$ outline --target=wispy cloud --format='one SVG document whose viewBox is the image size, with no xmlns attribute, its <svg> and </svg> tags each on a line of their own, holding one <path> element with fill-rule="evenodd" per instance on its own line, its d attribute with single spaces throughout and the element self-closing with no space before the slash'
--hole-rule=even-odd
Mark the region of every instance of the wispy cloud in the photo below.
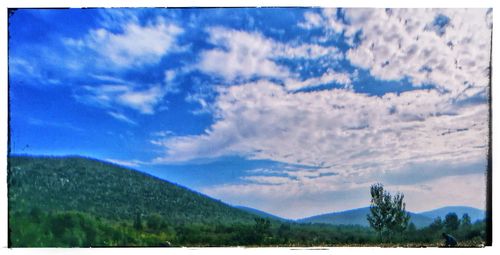
<svg viewBox="0 0 500 255">
<path fill-rule="evenodd" d="M 154 132 L 150 135 L 157 137 L 166 137 L 175 135 L 176 134 L 172 131 L 168 130 L 163 130 L 161 131 Z"/>
<path fill-rule="evenodd" d="M 331 61 L 339 59 L 343 57 L 341 53 L 337 48 L 332 46 L 326 47 L 314 44 L 303 44 L 296 46 L 289 44 L 284 44 L 265 37 L 261 34 L 256 32 L 251 33 L 245 31 L 231 30 L 220 27 L 216 27 L 208 29 L 210 43 L 218 47 L 214 49 L 201 52 L 201 59 L 197 66 L 201 71 L 211 74 L 221 76 L 228 82 L 232 82 L 235 80 L 245 80 L 258 77 L 273 78 L 282 79 L 293 76 L 285 65 L 278 64 L 276 60 L 280 58 L 291 59 L 304 58 L 309 59 L 313 59 L 328 55 Z"/>
<path fill-rule="evenodd" d="M 343 85 L 347 87 L 351 84 L 352 80 L 351 79 L 351 74 L 346 72 L 337 72 L 332 70 L 328 70 L 319 77 L 315 77 L 300 81 L 295 79 L 288 79 L 285 83 L 286 88 L 289 90 L 298 90 L 308 88 L 313 88 L 317 86 L 331 83 L 335 83 Z"/>
<path fill-rule="evenodd" d="M 404 162 L 420 162 L 434 159 L 460 161 L 477 160 L 485 155 L 485 148 L 480 148 L 487 143 L 487 105 L 483 104 L 460 108 L 451 105 L 448 96 L 432 91 L 421 90 L 406 92 L 400 95 L 388 94 L 382 97 L 369 96 L 339 89 L 306 93 L 288 93 L 282 86 L 268 82 L 258 82 L 234 87 L 222 88 L 217 101 L 217 115 L 221 118 L 211 126 L 205 134 L 195 136 L 173 137 L 164 142 L 168 155 L 157 160 L 174 161 L 188 160 L 198 157 L 215 157 L 224 155 L 241 154 L 253 158 L 268 159 L 295 164 L 305 164 L 317 166 L 335 166 L 344 171 L 365 171 L 369 169 L 396 169 Z M 468 128 L 466 132 L 449 133 L 452 137 L 442 134 L 447 130 L 457 128 Z"/>
<path fill-rule="evenodd" d="M 487 9 L 373 9 L 354 8 L 342 10 L 349 25 L 340 22 L 335 11 L 323 12 L 321 19 L 315 14 L 304 17 L 311 26 L 320 22 L 327 28 L 335 31 L 346 30 L 345 34 L 353 44 L 357 33 L 361 32 L 362 36 L 359 44 L 349 50 L 346 56 L 352 64 L 369 70 L 372 75 L 385 80 L 397 80 L 408 76 L 416 87 L 425 84 L 435 84 L 441 89 L 453 93 L 456 97 L 467 88 L 467 97 L 485 90 L 488 85 L 489 79 L 488 74 L 491 25 L 491 11 Z M 440 16 L 448 19 L 449 23 L 443 23 L 439 29 L 443 33 L 436 33 L 436 20 Z"/>
<path fill-rule="evenodd" d="M 51 120 L 44 120 L 36 118 L 30 117 L 27 120 L 28 124 L 36 126 L 45 127 L 57 128 L 68 129 L 79 132 L 83 132 L 84 130 L 70 123 Z"/>
<path fill-rule="evenodd" d="M 67 38 L 65 41 L 66 45 L 70 47 L 91 49 L 99 55 L 100 59 L 104 59 L 109 68 L 113 67 L 122 68 L 128 68 L 140 66 L 146 64 L 153 64 L 158 62 L 163 56 L 169 52 L 183 49 L 176 44 L 176 37 L 184 31 L 181 28 L 173 24 L 167 22 L 158 17 L 157 21 L 147 25 L 141 25 L 136 22 L 132 22 L 125 24 L 121 27 L 121 32 L 112 31 L 102 28 L 92 30 L 82 39 L 77 39 Z"/>
<path fill-rule="evenodd" d="M 241 178 L 244 179 L 244 180 L 256 183 L 263 184 L 273 184 L 277 185 L 286 183 L 290 181 L 291 180 L 287 177 L 277 176 L 246 176 Z"/>
<path fill-rule="evenodd" d="M 110 111 L 107 113 L 114 118 L 121 121 L 128 123 L 128 124 L 137 125 L 137 122 L 134 121 L 129 118 L 123 114 L 121 113 Z"/>
<path fill-rule="evenodd" d="M 123 160 L 108 158 L 104 159 L 104 160 L 115 164 L 124 166 L 129 167 L 137 167 L 145 164 L 148 164 L 144 162 L 139 160 Z"/>
<path fill-rule="evenodd" d="M 74 96 L 80 101 L 107 109 L 112 109 L 116 107 L 123 107 L 135 110 L 143 114 L 154 114 L 157 106 L 162 102 L 162 98 L 171 90 L 168 86 L 160 85 L 153 85 L 149 87 L 142 88 L 138 88 L 128 85 L 100 85 L 96 86 L 83 86 L 84 91 L 80 91 Z M 116 118 L 113 114 L 112 116 Z"/>
<path fill-rule="evenodd" d="M 11 79 L 14 78 L 25 82 L 26 80 L 31 81 L 36 81 L 37 84 L 55 85 L 59 85 L 63 82 L 57 77 L 48 75 L 36 62 L 34 63 L 28 58 L 12 56 L 9 56 L 9 72 Z"/>
</svg>

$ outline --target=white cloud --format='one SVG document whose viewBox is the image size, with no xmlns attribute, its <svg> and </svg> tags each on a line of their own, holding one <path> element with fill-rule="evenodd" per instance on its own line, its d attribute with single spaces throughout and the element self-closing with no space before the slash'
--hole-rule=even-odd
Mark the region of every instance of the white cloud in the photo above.
<svg viewBox="0 0 500 255">
<path fill-rule="evenodd" d="M 35 80 L 37 84 L 60 85 L 61 83 L 59 77 L 53 75 L 49 72 L 45 72 L 41 67 L 29 59 L 27 59 L 20 57 L 12 56 L 13 54 L 8 58 L 9 74 L 12 79 L 31 79 Z"/>
<path fill-rule="evenodd" d="M 285 83 L 287 90 L 298 90 L 306 88 L 310 88 L 315 87 L 321 85 L 328 84 L 333 82 L 347 86 L 351 85 L 351 74 L 344 72 L 337 72 L 332 70 L 328 70 L 319 77 L 315 77 L 307 79 L 302 81 L 294 79 L 288 79 Z"/>
<path fill-rule="evenodd" d="M 176 135 L 175 134 L 173 131 L 167 130 L 163 130 L 161 131 L 154 132 L 150 135 L 157 137 L 164 137 Z"/>
<path fill-rule="evenodd" d="M 92 74 L 91 77 L 103 82 L 108 82 L 118 84 L 130 84 L 129 82 L 125 80 L 115 76 L 104 75 L 98 74 Z"/>
<path fill-rule="evenodd" d="M 210 43 L 224 47 L 225 49 L 218 48 L 202 52 L 199 67 L 204 72 L 220 75 L 229 81 L 234 79 L 240 76 L 246 78 L 256 75 L 268 77 L 285 77 L 289 74 L 285 68 L 274 63 L 270 58 L 275 44 L 269 39 L 265 38 L 259 34 L 252 34 L 241 31 L 233 31 L 220 28 L 213 28 L 208 31 L 210 35 Z"/>
<path fill-rule="evenodd" d="M 433 200 L 432 207 L 454 204 L 465 204 L 480 207 L 484 204 L 485 193 L 473 192 L 472 188 L 484 188 L 484 183 L 477 173 L 485 169 L 475 169 L 473 174 L 458 169 L 455 165 L 481 165 L 486 159 L 488 136 L 488 106 L 485 102 L 463 103 L 487 92 L 488 80 L 486 69 L 489 64 L 489 38 L 488 15 L 485 10 L 393 10 L 390 14 L 381 9 L 351 9 L 344 11 L 350 26 L 336 19 L 336 9 L 325 9 L 321 18 L 316 14 L 309 14 L 301 25 L 305 29 L 326 25 L 330 27 L 325 36 L 344 31 L 353 46 L 357 43 L 354 36 L 359 29 L 363 31 L 362 39 L 356 47 L 349 50 L 346 57 L 355 65 L 367 69 L 377 78 L 391 80 L 409 77 L 415 87 L 429 82 L 437 86 L 436 90 L 418 90 L 380 96 L 371 96 L 344 89 L 337 89 L 301 93 L 296 91 L 331 82 L 349 85 L 356 75 L 329 70 L 320 76 L 302 80 L 274 62 L 275 56 L 308 57 L 323 55 L 322 50 L 306 53 L 312 47 L 284 46 L 265 38 L 260 34 L 218 29 L 213 43 L 224 48 L 212 50 L 221 56 L 215 63 L 230 63 L 200 70 L 217 73 L 230 82 L 237 78 L 261 77 L 282 79 L 283 86 L 264 80 L 235 86 L 219 88 L 213 109 L 216 119 L 215 123 L 200 135 L 171 137 L 156 144 L 165 148 L 165 155 L 156 159 L 156 162 L 175 162 L 237 154 L 253 159 L 267 159 L 293 164 L 320 166 L 319 170 L 280 171 L 280 176 L 269 176 L 272 172 L 256 172 L 244 178 L 248 183 L 207 187 L 202 191 L 231 203 L 252 206 L 287 217 L 295 217 L 367 205 L 369 200 L 368 187 L 375 181 L 393 180 L 395 176 L 412 177 L 407 171 L 416 171 L 415 166 L 441 165 L 450 169 L 437 170 L 428 178 L 421 178 L 410 183 L 394 182 L 388 186 L 406 193 L 410 210 L 422 210 L 431 209 L 426 201 Z M 451 18 L 446 28 L 437 28 L 432 24 L 439 13 Z M 425 190 L 438 189 L 444 185 L 454 189 L 472 190 L 468 194 L 453 195 L 448 189 L 434 193 Z M 250 61 L 263 63 L 267 70 L 259 70 L 259 66 Z M 297 210 L 285 210 L 296 205 Z M 463 24 L 470 17 L 471 24 Z M 246 45 L 240 41 L 251 42 Z"/>
<path fill-rule="evenodd" d="M 123 114 L 121 113 L 110 111 L 107 113 L 114 118 L 121 121 L 134 125 L 137 125 L 137 122 L 134 121 L 129 118 Z"/>
<path fill-rule="evenodd" d="M 173 137 L 165 141 L 166 155 L 157 161 L 180 161 L 193 159 L 199 157 L 216 157 L 224 155 L 239 154 L 258 159 L 270 159 L 288 163 L 335 167 L 344 172 L 361 172 L 374 170 L 395 169 L 405 163 L 435 160 L 461 162 L 477 161 L 485 155 L 487 140 L 487 105 L 483 104 L 460 107 L 453 106 L 450 99 L 432 90 L 428 91 L 424 90 L 405 92 L 400 95 L 387 94 L 382 97 L 374 97 L 343 90 L 318 91 L 307 93 L 288 93 L 282 86 L 262 81 L 254 83 L 220 89 L 220 94 L 216 102 L 216 116 L 218 120 L 203 134 L 183 137 Z"/>
<path fill-rule="evenodd" d="M 250 176 L 242 178 L 248 183 L 206 187 L 201 191 L 230 203 L 252 206 L 286 217 L 296 218 L 326 212 L 366 206 L 369 201 L 369 186 L 377 181 L 388 183 L 390 188 L 403 191 L 412 210 L 427 210 L 431 204 L 424 201 L 434 199 L 433 206 L 444 206 L 450 203 L 477 206 L 484 202 L 484 193 L 458 194 L 448 200 L 449 191 L 419 193 L 415 188 L 421 185 L 439 188 L 443 183 L 435 179 L 452 180 L 447 183 L 452 190 L 465 185 L 459 176 L 447 179 L 449 175 L 460 174 L 466 180 L 471 172 L 456 169 L 465 165 L 479 166 L 475 173 L 486 170 L 475 162 L 484 162 L 487 148 L 488 108 L 486 104 L 459 106 L 452 104 L 450 98 L 433 90 L 419 90 L 379 97 L 359 94 L 346 90 L 327 90 L 304 93 L 290 93 L 282 86 L 265 81 L 236 86 L 220 88 L 216 104 L 217 121 L 201 135 L 171 137 L 155 143 L 166 149 L 166 156 L 155 159 L 157 163 L 172 162 L 237 154 L 256 159 L 269 159 L 294 164 L 321 166 L 317 169 L 282 169 L 249 171 Z M 420 172 L 431 176 L 407 181 L 413 174 L 408 172 L 434 165 L 444 168 Z M 484 185 L 471 178 L 472 187 Z M 297 204 L 293 211 L 288 209 Z"/>
<path fill-rule="evenodd" d="M 81 101 L 105 108 L 110 108 L 112 109 L 117 106 L 129 108 L 137 111 L 143 114 L 152 114 L 155 112 L 156 108 L 162 101 L 162 99 L 170 89 L 168 86 L 155 85 L 145 88 L 135 88 L 129 85 L 102 85 L 98 86 L 83 86 L 84 93 L 74 96 Z M 124 120 L 126 119 L 117 116 L 115 111 L 115 115 L 110 116 Z"/>
<path fill-rule="evenodd" d="M 48 128 L 67 129 L 78 132 L 84 132 L 84 129 L 83 129 L 68 122 L 57 122 L 53 120 L 44 120 L 36 118 L 30 117 L 29 116 L 26 120 L 29 125 L 40 126 L 38 127 Z"/>
<path fill-rule="evenodd" d="M 304 15 L 304 17 L 305 21 L 298 24 L 298 26 L 304 28 L 308 29 L 320 27 L 324 21 L 322 16 L 316 13 L 312 12 L 306 12 Z"/>
<path fill-rule="evenodd" d="M 287 183 L 290 179 L 286 177 L 276 176 L 246 176 L 241 178 L 244 180 L 260 184 L 282 184 Z"/>
<path fill-rule="evenodd" d="M 265 37 L 259 33 L 255 32 L 252 33 L 243 31 L 231 30 L 223 28 L 218 27 L 207 29 L 210 36 L 209 41 L 218 48 L 204 51 L 200 54 L 200 61 L 197 67 L 204 72 L 219 75 L 229 82 L 239 79 L 247 79 L 257 77 L 275 78 L 282 79 L 293 76 L 290 72 L 287 67 L 277 64 L 275 60 L 278 58 L 305 58 L 312 59 L 324 56 L 328 56 L 333 60 L 341 58 L 342 54 L 334 47 L 324 47 L 319 45 L 309 44 L 304 44 L 296 46 L 280 43 Z"/>
<path fill-rule="evenodd" d="M 104 160 L 118 165 L 129 167 L 137 167 L 144 164 L 144 162 L 137 160 L 123 160 L 108 158 L 107 158 Z"/>
<path fill-rule="evenodd" d="M 159 18 L 156 22 L 143 26 L 136 21 L 132 21 L 126 24 L 121 27 L 121 32 L 112 31 L 102 28 L 92 30 L 82 39 L 65 39 L 66 45 L 76 48 L 87 48 L 91 49 L 100 55 L 100 58 L 104 60 L 103 65 L 107 67 L 127 68 L 139 66 L 146 64 L 153 64 L 159 62 L 162 57 L 169 52 L 175 51 L 181 49 L 176 43 L 176 37 L 184 32 L 180 27 L 166 22 Z"/>
<path fill-rule="evenodd" d="M 445 206 L 458 206 L 467 205 L 486 210 L 486 178 L 484 174 L 468 174 L 470 175 L 447 176 L 415 185 L 387 186 L 394 191 L 399 191 L 405 194 L 405 200 L 407 205 L 407 209 L 418 212 L 429 210 Z"/>
<path fill-rule="evenodd" d="M 368 69 L 372 75 L 385 80 L 397 80 L 408 76 L 414 85 L 418 86 L 422 84 L 434 84 L 441 89 L 446 90 L 457 96 L 468 87 L 476 92 L 485 90 L 488 85 L 489 78 L 487 70 L 489 66 L 491 12 L 485 9 L 371 9 L 353 8 L 344 10 L 344 14 L 350 25 L 342 25 L 343 30 L 353 43 L 356 31 L 363 31 L 360 44 L 349 50 L 346 56 L 354 65 Z M 331 30 L 339 31 L 335 12 L 329 13 L 323 11 L 326 26 L 332 21 Z M 435 20 L 441 14 L 449 18 L 449 23 L 441 27 L 435 24 Z"/>
<path fill-rule="evenodd" d="M 165 95 L 166 91 L 160 86 L 153 86 L 147 90 L 137 91 L 128 91 L 117 96 L 117 103 L 124 105 L 137 110 L 145 114 L 150 114 L 154 113 L 154 106 L 158 104 L 163 96 Z"/>
</svg>

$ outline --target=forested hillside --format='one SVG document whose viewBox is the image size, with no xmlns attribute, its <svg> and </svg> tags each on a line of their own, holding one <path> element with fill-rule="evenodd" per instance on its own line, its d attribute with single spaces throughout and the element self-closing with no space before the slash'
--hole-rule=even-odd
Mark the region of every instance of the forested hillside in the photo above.
<svg viewBox="0 0 500 255">
<path fill-rule="evenodd" d="M 134 219 L 138 214 L 145 216 L 152 214 L 157 214 L 167 221 L 179 223 L 200 223 L 209 222 L 232 223 L 236 222 L 245 223 L 250 223 L 254 221 L 254 215 L 239 210 L 201 194 L 143 173 L 96 160 L 78 157 L 60 158 L 38 157 L 10 157 L 9 162 L 9 211 L 14 212 L 20 210 L 24 211 L 36 207 L 44 211 L 64 211 L 71 210 L 88 213 L 100 217 L 119 220 Z"/>
</svg>

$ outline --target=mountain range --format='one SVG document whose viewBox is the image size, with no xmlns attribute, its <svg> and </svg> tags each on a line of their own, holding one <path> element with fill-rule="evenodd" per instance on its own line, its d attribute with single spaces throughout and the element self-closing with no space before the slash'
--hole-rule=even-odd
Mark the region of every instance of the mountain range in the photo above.
<svg viewBox="0 0 500 255">
<path fill-rule="evenodd" d="M 471 217 L 471 221 L 473 222 L 484 219 L 485 215 L 485 211 L 476 208 L 464 206 L 448 206 L 420 213 L 407 212 L 411 215 L 410 222 L 414 223 L 417 228 L 421 228 L 429 225 L 438 217 L 444 220 L 445 216 L 449 213 L 456 213 L 460 219 L 465 212 Z M 370 213 L 369 207 L 360 208 L 349 210 L 318 215 L 296 220 L 301 223 L 324 223 L 336 225 L 354 225 L 369 226 L 366 215 Z"/>
<path fill-rule="evenodd" d="M 446 215 L 449 213 L 456 213 L 459 218 L 461 218 L 464 214 L 468 214 L 471 218 L 471 222 L 474 222 L 479 220 L 483 220 L 485 217 L 485 212 L 486 211 L 475 208 L 466 206 L 446 206 L 448 207 L 444 207 L 432 210 L 419 213 L 420 215 L 428 217 L 433 219 L 439 217 L 444 220 Z"/>
<path fill-rule="evenodd" d="M 368 227 L 369 225 L 367 220 L 367 216 L 370 212 L 370 208 L 368 207 L 361 208 L 339 212 L 330 213 L 309 217 L 298 220 L 298 222 L 305 223 L 326 223 L 336 225 L 359 225 Z M 424 227 L 432 223 L 433 219 L 432 218 L 409 212 L 411 217 L 410 222 L 413 222 L 417 228 Z"/>
<path fill-rule="evenodd" d="M 243 206 L 235 206 L 235 208 L 245 211 L 252 214 L 257 215 L 263 218 L 274 219 L 274 220 L 283 221 L 292 221 L 294 220 L 287 219 L 271 214 L 254 208 Z"/>
<path fill-rule="evenodd" d="M 132 220 L 138 215 L 159 215 L 167 221 L 181 224 L 184 222 L 217 223 L 253 223 L 256 217 L 267 218 L 274 222 L 321 223 L 336 225 L 352 225 L 369 226 L 365 216 L 369 213 L 369 207 L 355 209 L 312 216 L 294 221 L 270 214 L 253 208 L 242 206 L 232 206 L 202 194 L 181 186 L 135 170 L 98 160 L 80 157 L 50 157 L 10 156 L 8 163 L 8 186 L 9 212 L 29 209 L 36 207 L 46 211 L 81 211 L 108 219 Z M 463 206 L 450 206 L 420 213 L 410 213 L 412 222 L 419 228 L 427 226 L 438 217 L 444 218 L 447 213 L 454 212 L 461 218 L 464 213 L 468 213 L 473 222 L 484 218 L 485 212 L 475 208 Z"/>
</svg>

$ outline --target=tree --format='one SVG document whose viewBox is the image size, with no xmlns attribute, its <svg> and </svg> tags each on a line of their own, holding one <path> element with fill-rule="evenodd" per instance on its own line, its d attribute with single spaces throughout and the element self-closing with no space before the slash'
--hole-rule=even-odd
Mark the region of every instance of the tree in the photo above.
<svg viewBox="0 0 500 255">
<path fill-rule="evenodd" d="M 460 221 L 456 213 L 448 213 L 445 217 L 444 225 L 446 230 L 446 231 L 451 232 L 457 230 L 460 225 Z"/>
<path fill-rule="evenodd" d="M 166 224 L 165 223 L 163 219 L 159 214 L 155 213 L 153 213 L 146 218 L 146 225 L 149 230 L 159 230 L 165 227 Z"/>
<path fill-rule="evenodd" d="M 466 213 L 465 212 L 462 216 L 461 222 L 461 226 L 465 228 L 469 228 L 472 224 L 471 225 L 471 220 L 470 216 Z"/>
<path fill-rule="evenodd" d="M 389 214 L 390 206 L 390 199 L 387 193 L 383 189 L 383 185 L 379 184 L 374 184 L 376 185 L 372 185 L 370 190 L 372 199 L 371 198 L 370 214 L 366 217 L 370 225 L 378 234 L 380 239 L 382 239 L 382 234 L 385 230 L 387 219 L 386 219 Z"/>
<path fill-rule="evenodd" d="M 255 229 L 255 235 L 257 239 L 257 242 L 260 243 L 266 239 L 266 237 L 270 236 L 271 234 L 271 224 L 269 220 L 270 219 L 258 218 L 254 218 L 255 222 L 254 231 Z"/>
<path fill-rule="evenodd" d="M 281 238 L 285 244 L 286 243 L 287 243 L 291 235 L 291 227 L 289 223 L 281 223 L 277 233 L 280 239 Z"/>
<path fill-rule="evenodd" d="M 441 232 L 441 231 L 444 226 L 444 224 L 441 218 L 441 217 L 438 216 L 438 217 L 434 219 L 434 221 L 430 224 L 428 228 L 434 233 Z"/>
<path fill-rule="evenodd" d="M 400 234 L 407 228 L 409 220 L 410 220 L 410 216 L 405 210 L 405 203 L 403 202 L 404 196 L 403 194 L 399 193 L 397 193 L 393 198 L 391 209 L 391 213 L 392 219 L 388 222 L 389 228 L 390 229 L 392 233 L 400 233 Z"/>
<path fill-rule="evenodd" d="M 134 221 L 133 225 L 136 230 L 142 230 L 143 226 L 142 221 L 141 213 L 137 212 Z"/>
<path fill-rule="evenodd" d="M 379 183 L 372 185 L 370 190 L 371 196 L 370 214 L 366 217 L 370 225 L 378 234 L 380 239 L 382 240 L 384 235 L 387 236 L 389 241 L 391 240 L 391 236 L 395 233 L 401 233 L 407 228 L 410 216 L 405 210 L 404 195 L 398 192 L 393 198 L 389 192 L 385 191 L 383 185 Z"/>
<path fill-rule="evenodd" d="M 412 233 L 417 231 L 416 225 L 412 222 L 408 225 L 408 232 L 411 232 Z"/>
</svg>

